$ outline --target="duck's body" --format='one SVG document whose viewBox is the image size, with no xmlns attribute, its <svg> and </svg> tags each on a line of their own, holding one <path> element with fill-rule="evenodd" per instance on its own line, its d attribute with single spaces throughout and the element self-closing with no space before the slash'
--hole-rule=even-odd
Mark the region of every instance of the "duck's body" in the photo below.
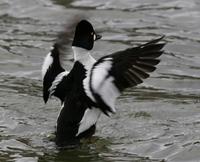
<svg viewBox="0 0 200 162">
<path fill-rule="evenodd" d="M 65 80 L 66 86 L 68 86 L 67 91 L 65 95 L 65 99 L 63 103 L 63 106 L 58 119 L 57 122 L 56 143 L 60 146 L 64 146 L 67 144 L 72 144 L 77 143 L 78 140 L 83 137 L 88 137 L 94 134 L 96 126 L 96 123 L 100 115 L 100 110 L 96 108 L 97 106 L 86 94 L 84 88 L 83 83 L 86 78 L 87 73 L 94 63 L 96 61 L 89 55 L 88 51 L 84 51 L 84 49 L 77 49 L 74 47 L 75 61 L 74 65 L 72 69 L 68 75 L 69 80 Z"/>
<path fill-rule="evenodd" d="M 155 59 L 163 53 L 162 49 L 164 45 L 163 43 L 158 43 L 162 38 L 134 48 L 132 48 L 102 57 L 97 61 L 90 55 L 89 51 L 93 48 L 93 44 L 96 39 L 100 38 L 95 32 L 91 24 L 85 20 L 83 20 L 77 25 L 73 42 L 72 47 L 74 54 L 74 65 L 70 72 L 64 70 L 60 64 L 61 61 L 59 55 L 59 46 L 55 44 L 51 52 L 45 59 L 42 70 L 43 74 L 43 93 L 44 101 L 47 102 L 49 96 L 53 95 L 59 98 L 62 104 L 62 108 L 57 121 L 56 142 L 57 145 L 63 147 L 63 146 L 76 144 L 80 138 L 88 137 L 94 134 L 97 121 L 101 113 L 108 115 L 115 112 L 115 102 L 117 98 L 125 88 L 137 85 L 137 84 L 142 83 L 142 79 L 149 77 L 147 73 L 155 70 L 155 65 L 159 63 L 159 60 Z"/>
</svg>

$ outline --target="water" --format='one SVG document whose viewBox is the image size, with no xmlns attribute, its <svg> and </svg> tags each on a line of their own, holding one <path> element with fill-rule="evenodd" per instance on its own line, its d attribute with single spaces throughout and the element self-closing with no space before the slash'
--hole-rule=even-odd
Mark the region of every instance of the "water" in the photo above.
<svg viewBox="0 0 200 162">
<path fill-rule="evenodd" d="M 0 7 L 0 162 L 62 162 L 66 161 L 75 162 L 103 162 L 139 161 L 144 162 L 177 161 L 200 161 L 200 99 L 199 95 L 200 89 L 200 13 L 200 0 L 176 0 L 172 1 L 162 0 L 143 0 L 139 1 L 133 0 L 103 0 L 99 1 L 91 0 L 51 0 L 0 0 Z M 42 100 L 42 87 L 40 69 L 43 59 L 48 52 L 57 35 L 72 16 L 83 13 L 88 15 L 97 30 L 103 35 L 103 39 L 95 45 L 93 56 L 97 58 L 115 51 L 145 42 L 164 34 L 168 43 L 165 48 L 166 54 L 162 56 L 157 70 L 141 85 L 135 88 L 129 89 L 120 97 L 117 103 L 117 114 L 109 118 L 102 115 L 98 124 L 96 133 L 92 141 L 86 141 L 81 147 L 74 150 L 57 150 L 52 138 L 55 129 L 56 119 L 60 108 L 59 101 L 53 99 L 45 106 Z M 72 60 L 69 58 L 69 66 Z"/>
</svg>

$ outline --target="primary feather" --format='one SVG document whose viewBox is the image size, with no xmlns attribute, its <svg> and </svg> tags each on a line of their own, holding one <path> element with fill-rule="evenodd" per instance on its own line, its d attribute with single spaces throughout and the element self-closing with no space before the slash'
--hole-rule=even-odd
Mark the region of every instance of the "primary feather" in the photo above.
<svg viewBox="0 0 200 162">
<path fill-rule="evenodd" d="M 143 80 L 149 77 L 148 73 L 153 72 L 156 68 L 155 66 L 161 61 L 157 59 L 163 52 L 162 49 L 166 43 L 159 43 L 163 38 L 162 36 L 161 38 L 151 41 L 148 43 L 141 45 L 137 47 L 131 48 L 108 55 L 101 58 L 94 64 L 91 70 L 89 86 L 95 100 L 99 106 L 102 111 L 103 111 L 107 116 L 109 112 L 114 113 L 115 111 L 115 103 L 117 98 L 121 94 L 123 90 L 129 87 L 135 86 L 143 82 Z"/>
</svg>

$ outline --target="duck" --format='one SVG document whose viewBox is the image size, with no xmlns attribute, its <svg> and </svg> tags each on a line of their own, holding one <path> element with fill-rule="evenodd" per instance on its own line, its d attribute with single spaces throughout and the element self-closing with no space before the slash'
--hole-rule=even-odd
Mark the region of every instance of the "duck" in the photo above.
<svg viewBox="0 0 200 162">
<path fill-rule="evenodd" d="M 99 117 L 103 114 L 109 117 L 116 112 L 115 104 L 119 96 L 128 88 L 136 86 L 142 83 L 144 79 L 149 78 L 151 72 L 156 71 L 156 65 L 160 62 L 159 58 L 164 52 L 163 48 L 166 44 L 162 41 L 164 36 L 161 37 L 140 45 L 105 55 L 97 60 L 94 59 L 91 55 L 91 51 L 93 48 L 96 41 L 102 38 L 102 36 L 96 33 L 91 23 L 87 20 L 83 19 L 78 22 L 75 28 L 74 36 L 71 45 L 74 56 L 74 60 L 73 65 L 70 71 L 65 70 L 61 63 L 61 50 L 58 42 L 55 43 L 50 51 L 45 58 L 42 67 L 43 93 L 43 99 L 46 104 L 51 95 L 57 97 L 61 102 L 61 109 L 57 121 L 55 142 L 58 147 L 74 146 L 80 144 L 80 140 L 84 138 L 89 138 L 94 135 Z"/>
</svg>

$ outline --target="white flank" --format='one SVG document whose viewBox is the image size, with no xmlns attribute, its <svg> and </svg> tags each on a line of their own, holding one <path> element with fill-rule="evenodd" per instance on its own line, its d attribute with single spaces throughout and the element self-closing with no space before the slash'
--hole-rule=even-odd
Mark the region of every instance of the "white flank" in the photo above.
<svg viewBox="0 0 200 162">
<path fill-rule="evenodd" d="M 48 53 L 44 60 L 42 67 L 42 79 L 44 79 L 44 77 L 48 69 L 51 65 L 53 62 L 53 56 L 52 58 L 51 53 L 52 52 Z"/>
<path fill-rule="evenodd" d="M 97 121 L 101 113 L 101 110 L 97 108 L 88 109 L 90 108 L 86 109 L 86 110 L 82 119 L 80 122 L 79 129 L 78 128 L 78 133 L 75 135 L 77 136 L 81 133 L 85 131 L 91 127 L 92 125 L 96 124 Z"/>
<path fill-rule="evenodd" d="M 69 73 L 68 71 L 63 71 L 65 72 L 62 72 L 56 76 L 55 80 L 53 82 L 51 87 L 49 88 L 50 96 L 55 92 L 55 88 L 56 89 L 58 84 L 62 81 L 63 77 L 67 76 Z"/>
<path fill-rule="evenodd" d="M 95 93 L 99 94 L 105 103 L 110 107 L 113 112 L 116 112 L 115 107 L 115 102 L 117 98 L 120 94 L 120 92 L 115 85 L 113 81 L 114 81 L 114 78 L 108 74 L 108 73 L 112 66 L 112 59 L 110 58 L 105 60 L 101 63 L 99 65 L 95 67 L 92 73 L 92 88 L 94 89 Z"/>
</svg>

